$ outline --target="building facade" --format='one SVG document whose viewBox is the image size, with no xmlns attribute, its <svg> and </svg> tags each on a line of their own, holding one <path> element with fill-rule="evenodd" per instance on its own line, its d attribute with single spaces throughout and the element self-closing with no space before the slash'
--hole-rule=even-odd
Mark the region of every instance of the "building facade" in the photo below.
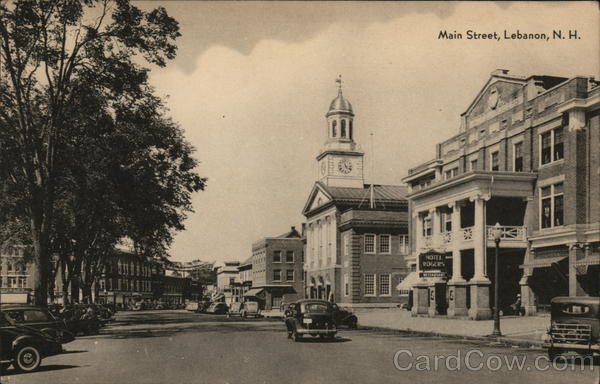
<svg viewBox="0 0 600 384">
<path fill-rule="evenodd" d="M 396 286 L 410 272 L 403 257 L 409 253 L 407 190 L 403 186 L 381 185 L 364 185 L 364 154 L 355 141 L 354 113 L 351 105 L 342 94 L 341 81 L 338 80 L 338 95 L 331 103 L 326 116 L 326 139 L 324 147 L 317 157 L 317 180 L 310 193 L 303 211 L 306 221 L 305 296 L 329 300 L 351 306 L 386 306 L 397 305 L 402 300 Z"/>
<path fill-rule="evenodd" d="M 266 310 L 279 309 L 282 302 L 288 303 L 303 298 L 304 286 L 303 277 L 304 247 L 302 235 L 292 226 L 290 231 L 277 237 L 266 237 L 252 244 L 252 265 L 251 272 L 252 286 L 244 295 L 245 299 L 258 301 L 260 308 Z"/>
<path fill-rule="evenodd" d="M 0 296 L 2 296 L 2 302 L 26 300 L 31 291 L 32 286 L 25 255 L 28 250 L 25 246 L 8 243 L 0 248 Z"/>
<path fill-rule="evenodd" d="M 505 70 L 493 71 L 487 82 L 463 114 L 458 134 L 436 145 L 436 158 L 409 170 L 404 180 L 409 186 L 413 243 L 410 264 L 417 269 L 420 277 L 413 287 L 413 314 L 464 316 L 474 319 L 490 319 L 495 304 L 490 291 L 499 283 L 500 293 L 498 306 L 500 310 L 519 300 L 528 315 L 547 308 L 550 298 L 561 295 L 598 295 L 600 187 L 599 126 L 600 88 L 597 81 L 587 77 L 516 76 Z M 499 236 L 499 282 L 494 281 L 494 237 Z M 432 272 L 431 255 L 439 261 Z"/>
</svg>

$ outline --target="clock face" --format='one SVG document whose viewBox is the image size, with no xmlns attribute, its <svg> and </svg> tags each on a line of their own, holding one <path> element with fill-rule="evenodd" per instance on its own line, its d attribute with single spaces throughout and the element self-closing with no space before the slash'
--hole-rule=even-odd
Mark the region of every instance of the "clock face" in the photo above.
<svg viewBox="0 0 600 384">
<path fill-rule="evenodd" d="M 321 174 L 324 175 L 325 175 L 327 169 L 327 165 L 325 161 L 324 160 L 321 164 Z"/>
<path fill-rule="evenodd" d="M 345 174 L 347 174 L 351 172 L 352 170 L 352 163 L 351 161 L 347 159 L 344 159 L 339 161 L 338 166 L 339 171 Z"/>
</svg>

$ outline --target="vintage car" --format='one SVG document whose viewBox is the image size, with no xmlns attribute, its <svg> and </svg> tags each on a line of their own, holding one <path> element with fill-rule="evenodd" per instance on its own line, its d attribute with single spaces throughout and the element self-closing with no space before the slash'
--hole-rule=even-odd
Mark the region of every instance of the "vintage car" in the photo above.
<svg viewBox="0 0 600 384">
<path fill-rule="evenodd" d="M 62 343 L 68 343 L 75 340 L 74 333 L 69 330 L 66 322 L 59 318 L 54 317 L 47 309 L 31 305 L 23 304 L 5 304 L 0 307 L 0 312 L 4 313 L 18 325 L 30 327 L 48 335 Z"/>
<path fill-rule="evenodd" d="M 227 313 L 227 317 L 236 316 L 238 315 L 243 318 L 254 317 L 260 317 L 260 312 L 258 302 L 248 301 L 243 303 L 239 302 L 232 303 Z"/>
<path fill-rule="evenodd" d="M 4 375 L 11 364 L 18 370 L 26 372 L 30 372 L 36 370 L 40 365 L 43 358 L 61 353 L 63 351 L 61 343 L 54 338 L 31 327 L 18 325 L 8 316 L 4 312 L 0 312 L 0 376 Z"/>
<path fill-rule="evenodd" d="M 335 323 L 338 328 L 342 326 L 346 326 L 351 329 L 356 329 L 358 326 L 358 321 L 357 316 L 347 309 L 338 307 L 337 304 L 332 304 L 332 307 L 334 315 Z"/>
<path fill-rule="evenodd" d="M 229 308 L 228 307 L 225 303 L 220 302 L 216 303 L 212 303 L 208 308 L 205 313 L 216 314 L 225 314 L 227 313 Z"/>
<path fill-rule="evenodd" d="M 548 333 L 549 339 L 545 345 L 548 350 L 549 359 L 553 359 L 566 352 L 575 352 L 582 355 L 600 355 L 600 298 L 596 297 L 556 297 L 551 300 L 551 326 Z"/>
<path fill-rule="evenodd" d="M 322 338 L 328 338 L 333 339 L 337 332 L 332 304 L 328 301 L 312 299 L 305 299 L 290 304 L 285 312 L 285 321 L 288 338 L 292 338 L 295 341 L 299 341 L 305 335 L 318 336 Z"/>
</svg>

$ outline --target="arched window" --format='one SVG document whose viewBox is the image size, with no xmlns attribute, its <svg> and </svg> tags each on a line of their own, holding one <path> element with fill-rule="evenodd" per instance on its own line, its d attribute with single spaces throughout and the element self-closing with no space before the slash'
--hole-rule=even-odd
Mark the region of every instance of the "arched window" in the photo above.
<svg viewBox="0 0 600 384">
<path fill-rule="evenodd" d="M 346 122 L 347 121 L 343 120 L 341 122 L 341 137 L 344 138 L 346 137 Z"/>
<path fill-rule="evenodd" d="M 353 124 L 352 120 L 349 120 L 349 137 L 351 141 L 353 138 Z"/>
<path fill-rule="evenodd" d="M 334 120 L 332 123 L 332 137 L 336 137 L 337 134 L 336 129 L 337 121 Z"/>
</svg>

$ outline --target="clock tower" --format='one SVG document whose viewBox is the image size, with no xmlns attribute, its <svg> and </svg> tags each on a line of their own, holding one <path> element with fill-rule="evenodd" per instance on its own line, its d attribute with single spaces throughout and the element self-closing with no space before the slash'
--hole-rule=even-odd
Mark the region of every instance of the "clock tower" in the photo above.
<svg viewBox="0 0 600 384">
<path fill-rule="evenodd" d="M 364 154 L 358 145 L 354 142 L 355 132 L 353 124 L 354 113 L 351 104 L 343 97 L 341 76 L 336 80 L 338 88 L 338 95 L 330 104 L 329 110 L 326 114 L 327 132 L 325 145 L 317 157 L 318 169 L 318 180 L 328 186 L 341 187 L 364 188 L 363 161 Z"/>
</svg>

